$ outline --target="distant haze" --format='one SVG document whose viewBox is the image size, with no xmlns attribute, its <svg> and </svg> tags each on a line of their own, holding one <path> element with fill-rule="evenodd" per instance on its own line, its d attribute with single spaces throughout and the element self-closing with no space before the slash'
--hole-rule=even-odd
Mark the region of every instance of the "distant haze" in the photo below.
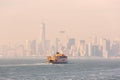
<svg viewBox="0 0 120 80">
<path fill-rule="evenodd" d="M 115 38 L 120 36 L 120 0 L 0 0 L 0 44 L 8 43 L 9 41 L 18 42 L 26 40 L 31 40 L 35 39 L 40 40 L 40 27 L 42 22 L 44 21 L 46 24 L 46 37 L 51 40 L 55 39 L 55 37 L 59 36 L 59 31 L 64 30 L 67 32 L 65 34 L 69 36 L 67 37 L 76 37 L 80 39 L 83 39 L 88 38 L 93 35 L 103 37 L 111 38 Z"/>
</svg>

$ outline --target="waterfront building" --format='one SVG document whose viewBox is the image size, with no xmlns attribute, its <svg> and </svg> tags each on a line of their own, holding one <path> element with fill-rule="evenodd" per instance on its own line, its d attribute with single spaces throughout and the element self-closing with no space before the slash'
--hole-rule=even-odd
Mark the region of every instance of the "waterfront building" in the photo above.
<svg viewBox="0 0 120 80">
<path fill-rule="evenodd" d="M 25 54 L 26 56 L 30 56 L 31 48 L 30 49 L 31 41 L 30 40 L 26 40 L 25 43 Z"/>
<path fill-rule="evenodd" d="M 84 57 L 86 54 L 86 45 L 85 40 L 80 40 L 80 56 Z"/>
<path fill-rule="evenodd" d="M 25 57 L 26 55 L 25 54 L 25 50 L 23 45 L 22 44 L 18 44 L 15 49 L 15 53 L 14 56 L 21 57 Z"/>
<path fill-rule="evenodd" d="M 36 49 L 37 43 L 36 45 L 36 40 L 32 40 L 31 43 L 31 47 L 30 45 L 31 49 L 31 54 L 32 56 L 36 56 L 37 54 L 36 53 Z"/>
<path fill-rule="evenodd" d="M 68 52 L 68 55 L 73 56 L 77 55 L 75 53 L 75 39 L 74 38 L 70 38 L 68 41 L 67 46 L 67 51 L 65 52 Z"/>
<path fill-rule="evenodd" d="M 73 38 L 71 38 L 68 40 L 67 47 L 69 49 L 72 47 L 70 46 L 75 46 L 75 39 Z"/>
<path fill-rule="evenodd" d="M 88 49 L 87 47 L 88 50 L 87 50 L 89 58 L 91 56 L 92 52 L 92 46 L 91 42 L 88 42 L 88 47 L 87 45 Z"/>
<path fill-rule="evenodd" d="M 102 52 L 102 54 L 103 58 L 107 58 L 110 52 L 110 40 L 105 39 L 101 38 L 100 40 L 100 44 Z"/>
<path fill-rule="evenodd" d="M 115 42 L 114 40 L 111 47 L 110 56 L 115 57 L 116 55 L 116 57 L 120 56 L 120 41 L 115 40 Z"/>
</svg>

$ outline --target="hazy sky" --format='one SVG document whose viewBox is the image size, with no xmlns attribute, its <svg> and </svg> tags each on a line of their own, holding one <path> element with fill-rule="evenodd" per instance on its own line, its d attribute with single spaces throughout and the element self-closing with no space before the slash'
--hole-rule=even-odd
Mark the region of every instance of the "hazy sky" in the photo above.
<svg viewBox="0 0 120 80">
<path fill-rule="evenodd" d="M 59 31 L 61 30 L 65 30 L 68 37 L 77 37 L 81 39 L 89 38 L 90 36 L 95 35 L 111 38 L 115 38 L 120 36 L 120 0 L 0 0 L 0 44 L 2 43 L 6 43 L 10 41 L 14 41 L 15 42 L 19 41 L 23 41 L 27 39 L 29 40 L 36 39 L 40 40 L 40 26 L 42 21 L 44 21 L 46 24 L 46 32 L 47 38 L 52 40 L 55 38 L 53 37 L 59 36 Z"/>
</svg>

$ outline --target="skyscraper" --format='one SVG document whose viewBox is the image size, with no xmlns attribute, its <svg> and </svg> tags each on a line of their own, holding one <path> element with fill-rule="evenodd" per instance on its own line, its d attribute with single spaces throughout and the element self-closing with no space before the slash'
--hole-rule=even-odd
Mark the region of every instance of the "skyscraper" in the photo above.
<svg viewBox="0 0 120 80">
<path fill-rule="evenodd" d="M 110 41 L 106 39 L 101 38 L 100 40 L 100 44 L 102 52 L 102 54 L 103 58 L 107 58 L 108 56 L 109 51 L 110 53 Z"/>
<path fill-rule="evenodd" d="M 42 24 L 41 29 L 41 45 L 42 51 L 42 55 L 45 55 L 46 51 L 45 53 L 46 49 L 46 47 L 45 40 L 46 42 L 45 35 L 45 23 L 43 21 L 42 23 L 41 26 Z"/>
<path fill-rule="evenodd" d="M 90 57 L 92 53 L 92 46 L 91 42 L 88 42 L 88 56 Z"/>
<path fill-rule="evenodd" d="M 86 45 L 85 40 L 80 40 L 80 56 L 82 56 L 82 57 L 86 55 Z"/>
<path fill-rule="evenodd" d="M 25 45 L 26 56 L 30 56 L 30 50 L 31 52 L 30 46 L 31 42 L 28 40 L 26 40 Z"/>
<path fill-rule="evenodd" d="M 41 42 L 44 47 L 45 45 L 45 24 L 46 23 L 42 22 L 42 36 L 41 34 L 42 37 Z"/>
<path fill-rule="evenodd" d="M 31 43 L 30 48 L 31 46 L 31 55 L 35 56 L 36 54 L 36 40 L 32 40 Z"/>
</svg>

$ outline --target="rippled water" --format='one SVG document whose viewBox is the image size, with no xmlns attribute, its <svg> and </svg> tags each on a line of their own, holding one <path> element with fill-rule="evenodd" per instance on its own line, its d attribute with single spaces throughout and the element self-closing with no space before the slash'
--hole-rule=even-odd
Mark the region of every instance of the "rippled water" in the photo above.
<svg viewBox="0 0 120 80">
<path fill-rule="evenodd" d="M 120 80 L 120 60 L 111 60 L 89 59 L 90 60 L 84 59 L 70 59 L 68 64 L 49 64 L 45 63 L 45 60 L 41 59 L 0 59 L 0 80 Z"/>
</svg>

